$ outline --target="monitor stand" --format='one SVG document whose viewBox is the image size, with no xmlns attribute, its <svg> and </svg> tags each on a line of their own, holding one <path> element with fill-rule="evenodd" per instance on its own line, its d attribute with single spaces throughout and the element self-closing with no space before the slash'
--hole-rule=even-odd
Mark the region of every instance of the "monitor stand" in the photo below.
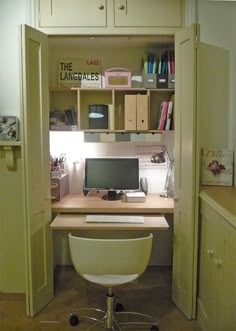
<svg viewBox="0 0 236 331">
<path fill-rule="evenodd" d="M 117 200 L 121 200 L 123 196 L 123 192 L 121 192 L 117 193 L 117 192 L 113 190 L 109 190 L 108 189 L 107 194 L 103 195 L 102 198 L 104 200 L 114 201 Z"/>
</svg>

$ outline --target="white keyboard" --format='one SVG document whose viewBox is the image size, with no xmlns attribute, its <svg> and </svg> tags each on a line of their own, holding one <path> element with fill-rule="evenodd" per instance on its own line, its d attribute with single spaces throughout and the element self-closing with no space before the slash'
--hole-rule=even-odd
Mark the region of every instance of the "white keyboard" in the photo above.
<svg viewBox="0 0 236 331">
<path fill-rule="evenodd" d="M 133 224 L 140 223 L 144 223 L 144 218 L 143 216 L 129 215 L 112 215 L 104 214 L 106 215 L 97 214 L 93 214 L 91 215 L 86 215 L 86 222 L 91 223 L 135 223 Z"/>
</svg>

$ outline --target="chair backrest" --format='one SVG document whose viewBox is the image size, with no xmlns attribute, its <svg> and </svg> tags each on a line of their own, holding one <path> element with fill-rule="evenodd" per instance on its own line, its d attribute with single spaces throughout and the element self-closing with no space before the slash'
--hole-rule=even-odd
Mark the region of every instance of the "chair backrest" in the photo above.
<svg viewBox="0 0 236 331">
<path fill-rule="evenodd" d="M 77 272 L 82 276 L 85 274 L 96 275 L 131 275 L 136 274 L 139 276 L 144 272 L 148 264 L 151 252 L 153 235 L 151 234 L 145 237 L 128 239 L 99 239 L 76 237 L 69 233 L 69 244 L 72 261 Z"/>
</svg>

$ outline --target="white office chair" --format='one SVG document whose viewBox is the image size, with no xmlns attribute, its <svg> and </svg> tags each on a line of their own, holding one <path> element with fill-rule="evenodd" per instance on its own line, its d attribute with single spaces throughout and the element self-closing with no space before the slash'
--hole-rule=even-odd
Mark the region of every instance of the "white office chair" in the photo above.
<svg viewBox="0 0 236 331">
<path fill-rule="evenodd" d="M 102 324 L 105 330 L 118 330 L 123 331 L 122 326 L 136 326 L 135 331 L 139 327 L 144 326 L 153 331 L 158 331 L 157 321 L 151 316 L 134 312 L 115 312 L 114 305 L 114 298 L 113 287 L 129 283 L 141 276 L 147 267 L 151 252 L 153 235 L 151 234 L 146 237 L 127 239 L 97 239 L 76 237 L 69 233 L 69 244 L 72 261 L 77 272 L 85 279 L 90 282 L 103 286 L 107 288 L 106 305 L 106 311 L 93 308 L 89 308 L 92 312 L 102 313 L 102 318 L 97 318 L 72 314 L 71 313 L 70 322 L 71 325 L 77 325 L 83 317 L 88 318 L 94 322 L 88 330 L 93 328 Z M 130 318 L 132 316 L 142 318 L 142 320 L 133 322 L 121 322 L 117 321 L 122 314 L 123 318 L 125 315 Z"/>
</svg>

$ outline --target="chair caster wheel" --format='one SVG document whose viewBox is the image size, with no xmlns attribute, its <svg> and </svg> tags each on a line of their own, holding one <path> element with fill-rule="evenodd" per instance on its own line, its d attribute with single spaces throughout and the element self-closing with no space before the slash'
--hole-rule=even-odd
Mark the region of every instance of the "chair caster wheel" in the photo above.
<svg viewBox="0 0 236 331">
<path fill-rule="evenodd" d="M 155 325 L 152 325 L 150 329 L 150 331 L 159 331 L 159 327 Z"/>
<path fill-rule="evenodd" d="M 124 309 L 123 305 L 121 303 L 117 302 L 115 306 L 115 311 L 118 312 L 122 312 Z"/>
<path fill-rule="evenodd" d="M 80 322 L 78 317 L 76 316 L 78 315 L 71 314 L 70 319 L 69 317 L 69 322 L 71 326 L 75 326 L 79 325 Z"/>
</svg>

